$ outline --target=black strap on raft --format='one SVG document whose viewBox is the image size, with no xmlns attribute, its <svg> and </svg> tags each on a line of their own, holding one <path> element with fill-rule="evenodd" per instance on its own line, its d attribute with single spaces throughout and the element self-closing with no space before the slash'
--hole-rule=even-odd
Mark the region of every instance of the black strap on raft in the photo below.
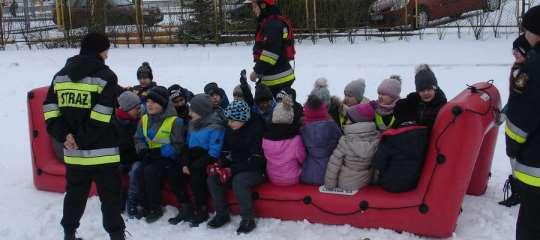
<svg viewBox="0 0 540 240">
<path fill-rule="evenodd" d="M 366 200 L 361 200 L 358 205 L 358 209 L 350 212 L 338 212 L 327 210 L 313 201 L 312 197 L 308 195 L 298 199 L 280 199 L 260 197 L 259 192 L 254 192 L 251 199 L 264 201 L 283 202 L 300 202 L 306 205 L 311 205 L 321 212 L 335 216 L 348 216 L 357 214 L 369 210 L 367 209 L 382 210 L 393 210 L 413 208 L 417 208 L 421 214 L 427 214 L 430 210 L 429 206 L 426 202 L 426 198 L 432 188 L 433 177 L 436 173 L 439 167 L 443 166 L 448 160 L 442 152 L 440 148 L 440 140 L 443 136 L 463 113 L 470 113 L 484 116 L 488 114 L 492 111 L 496 113 L 500 112 L 500 109 L 496 106 L 490 93 L 486 90 L 493 87 L 493 80 L 490 80 L 487 87 L 482 88 L 478 88 L 474 86 L 467 85 L 468 89 L 473 93 L 478 94 L 487 94 L 490 102 L 490 106 L 485 112 L 480 112 L 470 109 L 464 109 L 459 106 L 455 106 L 452 110 L 453 118 L 444 128 L 436 138 L 435 143 L 436 153 L 436 163 L 433 168 L 429 177 L 427 189 L 422 198 L 421 204 L 409 205 L 394 207 L 381 207 L 373 206 Z M 228 205 L 236 205 L 239 203 L 232 203 Z"/>
</svg>

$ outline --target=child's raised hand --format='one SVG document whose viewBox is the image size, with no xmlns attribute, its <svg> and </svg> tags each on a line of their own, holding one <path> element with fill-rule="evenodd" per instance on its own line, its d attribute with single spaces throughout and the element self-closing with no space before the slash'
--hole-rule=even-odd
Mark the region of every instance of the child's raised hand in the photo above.
<svg viewBox="0 0 540 240">
<path fill-rule="evenodd" d="M 187 175 L 190 175 L 190 172 L 188 167 L 186 166 L 185 165 L 182 169 L 182 172 Z"/>
</svg>

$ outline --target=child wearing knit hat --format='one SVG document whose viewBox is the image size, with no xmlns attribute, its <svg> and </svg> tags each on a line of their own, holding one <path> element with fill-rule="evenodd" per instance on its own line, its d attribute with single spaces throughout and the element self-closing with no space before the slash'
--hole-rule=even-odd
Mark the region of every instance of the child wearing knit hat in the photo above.
<svg viewBox="0 0 540 240">
<path fill-rule="evenodd" d="M 152 223 L 158 220 L 163 214 L 161 203 L 162 178 L 166 176 L 178 203 L 183 206 L 178 212 L 185 212 L 190 208 L 184 181 L 183 183 L 181 176 L 181 164 L 185 140 L 185 135 L 187 127 L 178 117 L 173 105 L 170 103 L 168 90 L 164 87 L 160 86 L 155 86 L 148 91 L 146 102 L 147 114 L 144 114 L 139 122 L 135 136 L 135 147 L 141 161 L 141 176 L 144 176 L 143 180 L 144 188 L 144 204 L 146 223 Z"/>
<path fill-rule="evenodd" d="M 341 131 L 337 124 L 330 117 L 327 109 L 327 105 L 321 97 L 313 94 L 308 96 L 308 99 L 304 106 L 304 125 L 300 130 L 303 142 L 306 148 L 307 153 L 307 157 L 302 167 L 301 180 L 304 183 L 317 185 L 319 186 L 324 184 L 324 178 L 326 171 L 326 167 L 328 163 L 330 156 L 334 150 L 341 135 Z"/>
<path fill-rule="evenodd" d="M 191 118 L 189 125 L 187 136 L 187 144 L 189 155 L 189 159 L 183 163 L 182 171 L 191 177 L 191 187 L 195 200 L 195 213 L 193 217 L 190 221 L 192 227 L 196 227 L 201 223 L 206 221 L 209 218 L 207 206 L 208 195 L 207 182 L 207 166 L 217 162 L 220 158 L 223 145 L 225 130 L 224 122 L 220 115 L 215 110 L 209 95 L 205 94 L 197 94 L 191 100 L 189 114 Z"/>
<path fill-rule="evenodd" d="M 405 98 L 398 101 L 394 109 L 396 120 L 395 126 L 415 124 L 426 126 L 431 129 L 434 123 L 440 109 L 446 104 L 447 100 L 443 91 L 439 88 L 437 78 L 428 64 L 421 64 L 416 67 L 415 80 L 416 92 L 411 93 Z"/>
<path fill-rule="evenodd" d="M 347 120 L 344 129 L 344 135 L 341 137 L 337 146 L 330 158 L 326 171 L 324 184 L 326 189 L 330 190 L 336 188 L 348 191 L 355 191 L 367 185 L 371 182 L 372 176 L 371 162 L 380 140 L 380 133 L 377 129 L 374 122 L 375 112 L 371 105 L 370 103 L 354 105 L 347 110 Z"/>
<path fill-rule="evenodd" d="M 383 131 L 393 127 L 395 123 L 394 109 L 397 102 L 400 98 L 401 88 L 401 79 L 398 75 L 394 75 L 389 78 L 384 80 L 383 80 L 377 89 L 378 95 L 378 99 L 375 101 L 371 101 L 371 104 L 375 110 L 375 122 L 379 130 Z"/>
<path fill-rule="evenodd" d="M 129 179 L 129 188 L 127 192 L 126 209 L 129 218 L 141 217 L 137 209 L 138 203 L 140 185 L 139 181 L 141 169 L 141 163 L 140 159 L 137 155 L 134 144 L 134 137 L 140 117 L 140 99 L 135 93 L 128 91 L 124 91 L 118 98 L 119 108 L 117 108 L 111 122 L 115 129 L 118 135 L 121 161 L 121 167 L 128 171 Z"/>
<path fill-rule="evenodd" d="M 192 92 L 187 89 L 184 88 L 177 84 L 174 84 L 168 88 L 169 93 L 171 97 L 169 97 L 175 108 L 179 117 L 183 119 L 186 125 L 190 118 L 189 115 L 189 105 L 188 105 L 191 99 L 194 95 Z"/>
<path fill-rule="evenodd" d="M 329 108 L 329 112 L 332 117 L 341 128 L 343 128 L 346 112 L 348 108 L 354 105 L 362 103 L 369 103 L 369 99 L 364 96 L 366 85 L 366 81 L 361 78 L 351 82 L 347 84 L 344 90 L 344 97 L 343 101 L 336 97 L 331 98 L 331 103 Z"/>
<path fill-rule="evenodd" d="M 277 103 L 274 109 L 270 120 L 264 133 L 263 146 L 264 153 L 267 160 L 267 172 L 270 182 L 276 185 L 285 186 L 297 184 L 300 176 L 302 163 L 305 159 L 305 149 L 300 135 L 301 119 L 303 112 L 301 106 L 294 101 L 295 93 L 292 89 L 287 89 L 280 92 L 277 96 Z"/>
<path fill-rule="evenodd" d="M 153 80 L 153 73 L 149 63 L 147 62 L 143 62 L 141 66 L 137 69 L 136 75 L 139 83 L 139 85 L 135 86 L 130 89 L 132 91 L 140 97 L 143 102 L 145 101 L 145 98 L 151 88 L 157 85 Z"/>
<path fill-rule="evenodd" d="M 225 110 L 225 114 L 228 119 L 228 126 L 225 131 L 225 137 L 223 147 L 223 152 L 228 154 L 220 158 L 220 163 L 216 163 L 209 168 L 208 186 L 211 194 L 214 208 L 216 213 L 212 219 L 207 223 L 208 227 L 213 229 L 222 227 L 231 220 L 226 200 L 226 193 L 230 182 L 237 201 L 238 200 L 242 221 L 253 221 L 255 217 L 253 209 L 252 188 L 265 181 L 264 172 L 266 162 L 261 145 L 264 122 L 256 113 L 252 113 L 247 102 L 240 99 L 235 99 Z"/>
</svg>

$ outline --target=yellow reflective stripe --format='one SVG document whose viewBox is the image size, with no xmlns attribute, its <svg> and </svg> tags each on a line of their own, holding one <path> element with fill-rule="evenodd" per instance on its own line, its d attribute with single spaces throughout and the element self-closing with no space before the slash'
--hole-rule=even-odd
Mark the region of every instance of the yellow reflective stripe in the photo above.
<svg viewBox="0 0 540 240">
<path fill-rule="evenodd" d="M 528 175 L 517 170 L 514 170 L 513 172 L 513 176 L 520 181 L 526 184 L 537 187 L 540 187 L 540 178 L 533 176 Z"/>
<path fill-rule="evenodd" d="M 344 115 L 340 113 L 339 112 L 339 117 L 340 127 L 341 127 L 345 124 L 346 120 L 345 115 Z"/>
<path fill-rule="evenodd" d="M 271 65 L 275 65 L 277 62 L 278 61 L 270 57 L 265 55 L 261 55 L 259 58 L 260 61 L 268 63 Z"/>
<path fill-rule="evenodd" d="M 394 125 L 396 119 L 393 115 L 390 122 L 391 123 L 387 126 L 384 122 L 383 116 L 378 113 L 376 113 L 375 120 L 376 126 L 381 130 L 386 130 L 390 128 Z"/>
<path fill-rule="evenodd" d="M 65 162 L 69 164 L 84 165 L 95 165 L 111 163 L 116 163 L 120 161 L 119 148 L 117 147 L 113 147 L 111 148 L 107 148 L 88 150 L 74 150 L 64 149 L 64 158 Z"/>
<path fill-rule="evenodd" d="M 510 127 L 510 123 L 507 121 L 505 125 L 505 131 L 506 135 L 518 143 L 522 144 L 526 142 L 526 138 L 523 136 L 513 131 L 514 130 Z"/>
<path fill-rule="evenodd" d="M 150 140 L 147 135 L 148 125 L 148 115 L 146 114 L 142 116 L 141 119 L 140 118 L 143 134 L 143 135 L 147 141 L 151 141 Z"/>
<path fill-rule="evenodd" d="M 279 58 L 279 55 L 271 52 L 269 51 L 263 50 L 260 57 L 259 58 L 261 61 L 266 62 L 272 65 L 275 65 L 277 62 Z"/>
<path fill-rule="evenodd" d="M 116 163 L 120 162 L 120 155 L 116 154 L 118 155 L 103 156 L 95 157 L 80 157 L 68 156 L 64 156 L 64 159 L 65 163 L 69 164 L 80 165 L 96 165 L 112 163 Z"/>
<path fill-rule="evenodd" d="M 61 114 L 59 110 L 52 110 L 54 111 L 45 112 L 44 115 L 45 120 L 50 120 L 48 119 L 59 117 Z"/>
<path fill-rule="evenodd" d="M 56 92 L 64 90 L 74 90 L 92 92 L 97 92 L 98 94 L 102 92 L 103 88 L 103 86 L 98 84 L 93 84 L 74 82 L 60 82 L 62 83 L 58 83 L 54 84 L 54 91 Z"/>
<path fill-rule="evenodd" d="M 90 118 L 92 119 L 106 123 L 109 123 L 111 119 L 112 115 L 103 114 L 95 111 L 91 111 Z"/>
<path fill-rule="evenodd" d="M 294 73 L 291 73 L 291 74 L 281 78 L 273 80 L 264 80 L 263 78 L 262 82 L 267 86 L 273 86 L 285 83 L 291 81 L 295 79 L 295 77 Z"/>
</svg>

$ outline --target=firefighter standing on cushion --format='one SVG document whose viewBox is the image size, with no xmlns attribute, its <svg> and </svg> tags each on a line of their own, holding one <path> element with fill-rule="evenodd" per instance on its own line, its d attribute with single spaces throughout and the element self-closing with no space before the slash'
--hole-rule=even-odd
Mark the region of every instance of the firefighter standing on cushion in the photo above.
<svg viewBox="0 0 540 240">
<path fill-rule="evenodd" d="M 78 240 L 75 234 L 84 211 L 92 181 L 96 183 L 97 189 L 101 203 L 103 218 L 103 226 L 110 236 L 111 240 L 125 240 L 124 230 L 125 226 L 121 216 L 122 194 L 120 174 L 118 170 L 120 159 L 118 144 L 111 122 L 111 118 L 117 99 L 116 93 L 118 88 L 116 76 L 105 63 L 110 45 L 109 39 L 101 34 L 91 33 L 84 37 L 81 44 L 80 54 L 68 59 L 66 64 L 54 77 L 43 106 L 43 110 L 48 132 L 51 136 L 60 142 L 64 143 L 64 161 L 66 165 L 66 191 L 61 224 L 64 228 L 65 240 Z"/>
<path fill-rule="evenodd" d="M 251 3 L 253 11 L 258 18 L 257 30 L 253 54 L 255 65 L 249 79 L 255 83 L 258 79 L 263 84 L 269 87 L 275 97 L 282 89 L 290 88 L 295 79 L 294 71 L 290 65 L 289 61 L 294 59 L 295 52 L 294 47 L 294 35 L 291 23 L 286 17 L 282 16 L 276 5 L 277 0 L 249 0 L 245 3 Z"/>
<path fill-rule="evenodd" d="M 526 59 L 519 76 L 511 80 L 510 87 L 510 96 L 508 102 L 507 120 L 505 129 L 506 137 L 506 148 L 507 154 L 512 160 L 513 176 L 516 180 L 521 202 L 516 229 L 516 240 L 540 240 L 540 113 L 535 110 L 540 100 L 540 23 L 540 5 L 528 10 L 523 17 L 522 26 L 527 40 L 532 48 L 527 53 Z"/>
</svg>

